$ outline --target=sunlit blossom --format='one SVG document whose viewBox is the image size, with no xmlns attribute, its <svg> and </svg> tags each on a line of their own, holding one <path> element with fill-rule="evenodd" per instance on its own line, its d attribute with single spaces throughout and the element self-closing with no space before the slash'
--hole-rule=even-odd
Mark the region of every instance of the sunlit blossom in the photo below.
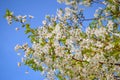
<svg viewBox="0 0 120 80">
<path fill-rule="evenodd" d="M 57 12 L 57 16 L 46 16 L 46 19 L 42 21 L 43 25 L 38 28 L 34 29 L 30 29 L 31 34 L 30 35 L 31 43 L 32 41 L 31 47 L 26 43 L 21 46 L 20 45 L 16 45 L 15 50 L 17 51 L 21 48 L 25 53 L 22 57 L 20 62 L 18 62 L 18 66 L 21 66 L 21 62 L 26 64 L 34 70 L 36 70 L 41 71 L 43 75 L 45 75 L 48 80 L 55 80 L 56 77 L 61 79 L 62 80 L 66 79 L 71 80 L 103 80 L 105 79 L 110 80 L 114 80 L 114 76 L 113 73 L 115 72 L 119 73 L 119 70 L 114 66 L 116 66 L 120 65 L 119 63 L 120 59 L 119 48 L 120 44 L 119 43 L 120 37 L 118 15 L 114 11 L 117 13 L 116 8 L 117 6 L 113 4 L 109 1 L 105 1 L 97 2 L 95 3 L 101 3 L 107 6 L 101 8 L 100 6 L 95 12 L 94 17 L 88 26 L 88 27 L 81 26 L 85 20 L 90 20 L 83 16 L 83 12 L 84 10 L 81 11 L 81 9 L 80 5 L 85 6 L 93 6 L 93 4 L 98 0 L 83 0 L 85 1 L 78 0 L 74 1 L 70 0 L 57 0 L 61 3 L 64 3 L 69 6 L 64 9 L 58 9 Z M 16 17 L 21 20 L 19 21 L 23 24 L 27 22 L 27 16 L 19 16 L 21 15 L 17 16 Z M 9 24 L 14 20 L 12 16 L 7 16 L 6 19 L 7 19 Z M 33 16 L 29 15 L 28 14 L 29 18 L 34 18 Z M 28 74 L 28 70 L 24 73 Z M 16 28 L 17 31 L 20 28 Z"/>
</svg>

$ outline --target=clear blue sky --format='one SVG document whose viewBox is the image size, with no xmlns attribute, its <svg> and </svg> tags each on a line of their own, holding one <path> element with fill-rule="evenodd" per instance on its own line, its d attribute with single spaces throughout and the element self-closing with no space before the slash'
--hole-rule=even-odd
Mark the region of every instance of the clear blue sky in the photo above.
<svg viewBox="0 0 120 80">
<path fill-rule="evenodd" d="M 15 31 L 15 27 L 20 27 L 20 25 L 16 24 L 14 24 L 10 26 L 8 25 L 6 20 L 3 17 L 5 13 L 6 9 L 8 9 L 12 11 L 17 15 L 21 14 L 22 15 L 28 15 L 30 14 L 34 16 L 35 17 L 34 19 L 30 21 L 32 25 L 32 27 L 36 27 L 41 25 L 42 21 L 43 20 L 44 20 L 45 15 L 48 14 L 53 15 L 51 14 L 56 14 L 56 12 L 57 8 L 64 7 L 64 5 L 58 4 L 56 0 L 0 0 L 0 80 L 43 80 L 43 76 L 39 74 L 41 73 L 39 72 L 35 72 L 27 67 L 27 66 L 18 67 L 17 64 L 20 60 L 21 59 L 14 50 L 14 48 L 17 43 L 22 44 L 26 42 L 30 42 L 26 35 L 25 36 L 24 31 L 23 29 L 19 29 L 21 30 L 17 32 Z M 93 14 L 96 7 L 95 6 L 93 10 L 87 10 L 85 13 L 86 16 L 87 14 L 87 17 L 91 18 Z M 29 74 L 25 74 L 26 69 L 27 70 L 29 70 Z"/>
</svg>

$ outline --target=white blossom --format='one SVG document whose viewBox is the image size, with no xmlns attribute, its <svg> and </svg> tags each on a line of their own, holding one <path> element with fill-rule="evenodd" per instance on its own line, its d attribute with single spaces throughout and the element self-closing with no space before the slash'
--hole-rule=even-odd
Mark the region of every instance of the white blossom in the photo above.
<svg viewBox="0 0 120 80">
<path fill-rule="evenodd" d="M 107 50 L 109 50 L 114 47 L 112 44 L 110 44 L 104 48 Z"/>
<path fill-rule="evenodd" d="M 107 5 L 107 2 L 105 1 L 101 2 L 105 5 Z"/>
<path fill-rule="evenodd" d="M 114 33 L 112 34 L 118 37 L 120 37 L 120 33 Z"/>
<path fill-rule="evenodd" d="M 22 17 L 23 16 L 20 15 L 16 16 L 18 19 L 22 19 Z"/>
<path fill-rule="evenodd" d="M 44 20 L 42 21 L 43 25 L 46 25 L 47 24 L 46 20 Z"/>
<path fill-rule="evenodd" d="M 27 17 L 27 15 L 22 16 L 23 19 L 26 19 Z"/>
<path fill-rule="evenodd" d="M 30 19 L 34 18 L 34 16 L 30 15 L 28 15 Z"/>
<path fill-rule="evenodd" d="M 20 28 L 15 28 L 16 31 L 20 30 L 18 29 Z"/>
<path fill-rule="evenodd" d="M 22 23 L 25 23 L 26 21 L 26 19 L 22 19 Z"/>
<path fill-rule="evenodd" d="M 17 44 L 14 49 L 17 51 L 23 47 L 21 46 L 18 44 Z"/>
<path fill-rule="evenodd" d="M 96 20 L 92 20 L 92 25 L 91 25 L 87 27 L 80 27 L 80 23 L 81 25 L 86 20 L 90 20 L 85 17 L 82 15 L 82 11 L 80 10 L 81 6 L 93 6 L 94 1 L 90 0 L 83 0 L 85 1 L 79 0 L 57 0 L 61 3 L 64 3 L 69 6 L 64 9 L 59 9 L 57 12 L 57 16 L 46 16 L 47 20 L 43 20 L 42 24 L 44 25 L 39 28 L 34 29 L 36 32 L 31 33 L 31 35 L 34 35 L 33 40 L 34 41 L 31 45 L 31 47 L 26 43 L 21 46 L 20 45 L 16 45 L 15 49 L 16 51 L 20 49 L 22 49 L 25 53 L 22 57 L 20 62 L 18 62 L 18 66 L 21 66 L 21 61 L 23 63 L 26 61 L 28 61 L 27 65 L 33 69 L 38 69 L 43 72 L 41 73 L 47 77 L 47 80 L 55 80 L 57 76 L 58 73 L 60 75 L 59 76 L 63 77 L 67 80 L 90 80 L 94 79 L 101 80 L 107 79 L 108 80 L 114 80 L 113 72 L 119 72 L 118 68 L 114 66 L 118 66 L 120 61 L 119 56 L 120 58 L 119 51 L 119 45 L 120 47 L 119 40 L 120 37 L 119 30 L 114 28 L 114 23 L 119 24 L 119 19 L 115 17 L 113 21 L 113 16 L 111 15 L 113 10 L 113 13 L 116 9 L 116 5 L 106 0 L 107 1 L 101 1 L 101 3 L 106 5 L 105 8 L 100 8 L 100 7 L 96 10 L 94 15 L 95 19 Z M 17 16 L 18 19 L 22 20 L 22 24 L 26 22 L 27 17 L 26 15 L 24 16 Z M 14 20 L 12 16 L 7 16 L 6 18 L 10 24 Z M 115 16 L 119 16 L 120 15 L 114 13 L 114 17 Z M 33 16 L 29 15 L 28 16 L 29 18 L 33 18 Z M 28 74 L 28 70 L 24 73 Z M 85 19 L 82 20 L 80 19 L 84 17 Z M 115 26 L 119 27 L 118 25 Z M 18 30 L 18 28 L 15 29 Z M 30 61 L 31 63 L 28 62 Z"/>
<path fill-rule="evenodd" d="M 7 16 L 6 19 L 8 20 L 8 24 L 11 24 L 12 22 L 12 16 Z"/>
<path fill-rule="evenodd" d="M 22 66 L 21 65 L 20 61 L 19 63 L 18 61 L 18 67 Z"/>
<path fill-rule="evenodd" d="M 108 29 L 108 31 L 112 31 L 113 29 L 113 24 L 114 24 L 112 20 L 109 20 L 107 25 Z"/>
</svg>

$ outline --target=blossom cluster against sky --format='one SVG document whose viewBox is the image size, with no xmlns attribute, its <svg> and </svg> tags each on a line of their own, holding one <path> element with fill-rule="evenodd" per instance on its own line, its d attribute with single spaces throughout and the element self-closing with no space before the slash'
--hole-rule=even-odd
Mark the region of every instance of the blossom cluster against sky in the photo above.
<svg viewBox="0 0 120 80">
<path fill-rule="evenodd" d="M 28 15 L 30 14 L 34 16 L 35 18 L 32 20 L 30 22 L 32 26 L 32 27 L 36 27 L 41 25 L 42 21 L 47 13 L 51 15 L 56 13 L 57 8 L 63 7 L 63 5 L 58 4 L 56 0 L 34 0 L 36 1 L 30 0 L 1 0 L 0 3 L 0 37 L 1 35 L 0 42 L 0 75 L 0 80 L 42 80 L 43 78 L 44 77 L 40 75 L 40 72 L 35 72 L 27 67 L 28 66 L 23 66 L 19 68 L 17 65 L 17 62 L 21 61 L 21 59 L 17 54 L 14 49 L 15 45 L 18 43 L 22 44 L 26 42 L 30 42 L 27 37 L 24 33 L 24 29 L 20 28 L 20 24 L 16 24 L 16 23 L 12 25 L 8 25 L 6 19 L 3 17 L 5 13 L 6 9 L 8 9 L 14 12 L 14 14 L 19 15 Z M 18 27 L 21 29 L 19 31 L 15 31 L 15 28 Z M 29 74 L 25 74 L 26 69 L 27 70 L 29 71 Z"/>
<path fill-rule="evenodd" d="M 56 14 L 57 9 L 59 8 L 63 8 L 64 6 L 65 5 L 58 4 L 56 0 L 35 0 L 37 1 L 29 0 L 18 0 L 20 1 L 12 0 L 1 0 L 0 3 L 0 38 L 0 71 L 0 80 L 42 80 L 44 76 L 40 75 L 40 72 L 35 72 L 31 70 L 31 69 L 26 66 L 21 66 L 23 67 L 18 68 L 17 64 L 21 59 L 17 54 L 14 49 L 15 45 L 18 43 L 22 44 L 26 42 L 30 42 L 27 37 L 24 33 L 24 29 L 21 28 L 20 27 L 20 24 L 18 24 L 8 25 L 7 22 L 3 16 L 4 16 L 6 9 L 8 9 L 14 12 L 14 14 L 19 15 L 29 15 L 29 14 L 34 16 L 35 17 L 32 21 L 31 19 L 30 22 L 32 27 L 36 27 L 41 26 L 42 20 L 44 20 L 45 15 L 49 14 L 52 15 Z M 86 14 L 87 18 L 92 18 L 96 8 L 98 7 L 94 7 L 93 9 L 85 11 L 85 16 Z M 20 30 L 16 32 L 15 29 L 17 26 L 18 28 L 19 26 Z M 29 74 L 25 74 L 26 69 L 27 70 L 29 71 Z"/>
</svg>

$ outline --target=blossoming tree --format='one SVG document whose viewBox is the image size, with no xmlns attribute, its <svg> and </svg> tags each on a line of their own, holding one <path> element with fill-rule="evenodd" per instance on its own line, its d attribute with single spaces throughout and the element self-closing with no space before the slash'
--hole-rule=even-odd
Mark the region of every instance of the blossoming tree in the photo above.
<svg viewBox="0 0 120 80">
<path fill-rule="evenodd" d="M 34 29 L 30 28 L 30 23 L 26 23 L 26 16 L 15 16 L 11 11 L 7 10 L 5 16 L 8 21 L 9 25 L 10 24 L 14 21 L 16 22 L 20 22 L 22 25 L 22 27 L 26 28 L 25 33 L 28 34 L 29 39 L 31 40 L 32 46 L 28 46 L 28 44 L 18 45 L 16 45 L 15 50 L 17 51 L 20 49 L 24 51 L 24 58 L 22 61 L 22 63 L 18 63 L 18 67 L 22 64 L 24 64 L 36 71 L 40 71 L 46 76 L 47 80 L 56 80 L 54 79 L 63 80 L 116 80 L 120 75 L 120 1 L 118 0 L 58 0 L 59 3 L 64 3 L 68 6 L 64 9 L 59 9 L 56 16 L 51 16 L 47 15 L 45 20 L 43 22 L 43 26 Z M 83 15 L 84 10 L 80 8 L 82 7 L 92 7 L 93 4 L 100 4 L 104 6 L 105 7 L 99 8 L 97 9 L 94 15 L 94 18 L 88 19 L 86 19 L 85 15 Z M 86 29 L 86 30 L 87 31 L 83 30 L 83 22 L 86 21 L 91 21 Z M 30 20 L 34 16 L 29 15 Z M 16 28 L 17 31 L 20 28 Z"/>
</svg>

